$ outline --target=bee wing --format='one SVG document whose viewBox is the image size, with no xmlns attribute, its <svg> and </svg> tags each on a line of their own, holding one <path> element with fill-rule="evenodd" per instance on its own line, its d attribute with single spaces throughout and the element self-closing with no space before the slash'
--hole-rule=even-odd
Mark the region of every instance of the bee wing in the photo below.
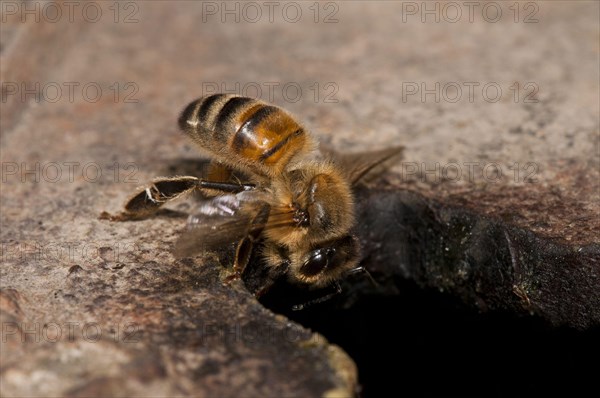
<svg viewBox="0 0 600 398">
<path fill-rule="evenodd" d="M 191 256 L 202 251 L 213 250 L 227 244 L 239 241 L 251 233 L 260 233 L 263 229 L 276 228 L 293 225 L 293 218 L 290 210 L 270 206 L 265 200 L 245 199 L 249 196 L 243 193 L 235 195 L 221 195 L 201 204 L 197 213 L 188 217 L 188 229 L 179 238 L 173 251 L 174 255 L 179 258 Z"/>
<path fill-rule="evenodd" d="M 200 252 L 213 249 L 242 239 L 247 232 L 248 226 L 251 218 L 247 218 L 238 218 L 229 220 L 217 219 L 208 220 L 197 226 L 186 231 L 180 236 L 175 245 L 173 253 L 177 258 L 189 257 Z"/>
<path fill-rule="evenodd" d="M 380 150 L 374 151 L 350 154 L 343 154 L 326 147 L 321 146 L 320 149 L 325 156 L 329 158 L 344 171 L 353 185 L 354 185 L 369 172 L 389 160 L 401 156 L 404 149 L 404 146 L 397 146 Z"/>
<path fill-rule="evenodd" d="M 187 257 L 204 250 L 209 250 L 241 239 L 246 234 L 252 218 L 252 208 L 249 203 L 243 201 L 236 195 L 222 195 L 203 202 L 199 207 L 196 213 L 188 217 L 187 229 L 179 238 L 175 245 L 174 253 L 176 257 Z"/>
</svg>

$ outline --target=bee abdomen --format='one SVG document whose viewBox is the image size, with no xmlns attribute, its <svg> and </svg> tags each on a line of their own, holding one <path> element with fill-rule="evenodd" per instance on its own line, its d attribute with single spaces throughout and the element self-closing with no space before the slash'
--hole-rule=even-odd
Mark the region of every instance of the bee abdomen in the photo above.
<svg viewBox="0 0 600 398">
<path fill-rule="evenodd" d="M 185 132 L 193 136 L 200 135 L 208 135 L 212 136 L 212 133 L 215 129 L 215 121 L 220 118 L 222 124 L 224 119 L 222 115 L 224 106 L 232 99 L 241 98 L 233 95 L 222 94 L 213 95 L 202 97 L 190 103 L 182 112 L 179 119 L 179 127 Z M 196 137 L 200 139 L 205 137 Z"/>
<path fill-rule="evenodd" d="M 264 173 L 269 174 L 269 169 L 274 168 L 281 169 L 295 153 L 303 148 L 306 140 L 304 129 L 284 110 L 255 99 L 228 94 L 216 94 L 203 97 L 189 104 L 182 113 L 179 119 L 179 126 L 185 133 L 189 135 L 203 147 L 221 155 L 229 153 L 233 157 L 238 158 L 261 169 Z"/>
</svg>

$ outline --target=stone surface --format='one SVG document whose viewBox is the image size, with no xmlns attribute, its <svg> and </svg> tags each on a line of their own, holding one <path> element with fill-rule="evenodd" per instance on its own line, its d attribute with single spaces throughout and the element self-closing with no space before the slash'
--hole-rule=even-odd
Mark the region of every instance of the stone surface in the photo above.
<svg viewBox="0 0 600 398">
<path fill-rule="evenodd" d="M 598 269 L 600 262 L 600 245 L 596 243 L 581 245 L 569 244 L 560 239 L 551 239 L 509 222 L 482 214 L 472 209 L 424 198 L 414 193 L 387 190 L 370 192 L 365 199 L 361 214 L 363 219 L 372 220 L 367 227 L 360 229 L 365 253 L 369 259 L 371 273 L 382 276 L 391 289 L 395 278 L 408 278 L 417 281 L 420 285 L 432 287 L 455 295 L 483 311 L 503 309 L 518 314 L 536 314 L 556 325 L 567 325 L 583 330 L 600 325 L 600 276 Z M 376 217 L 382 213 L 389 214 L 386 218 Z"/>
<path fill-rule="evenodd" d="M 221 286 L 222 261 L 210 254 L 192 260 L 176 261 L 169 252 L 194 201 L 180 202 L 171 208 L 178 210 L 152 220 L 117 224 L 96 219 L 101 210 L 117 211 L 133 189 L 154 177 L 194 171 L 198 152 L 176 129 L 177 113 L 192 99 L 215 89 L 260 96 L 294 112 L 325 142 L 339 150 L 356 151 L 405 144 L 405 158 L 363 195 L 360 226 L 367 256 L 365 263 L 385 288 L 386 277 L 402 276 L 455 295 L 481 308 L 536 315 L 555 324 L 584 329 L 599 324 L 599 130 L 598 5 L 596 1 L 519 3 L 518 17 L 508 3 L 498 3 L 503 13 L 497 22 L 490 22 L 494 10 L 478 6 L 470 23 L 467 7 L 458 23 L 447 22 L 453 15 L 438 2 L 440 15 L 424 15 L 421 2 L 297 3 L 302 13 L 297 23 L 293 8 L 279 4 L 270 23 L 266 6 L 256 24 L 251 9 L 239 7 L 239 23 L 216 2 L 123 3 L 117 11 L 107 3 L 94 3 L 103 10 L 97 22 L 78 7 L 70 23 L 65 3 L 58 22 L 3 14 L 1 37 L 2 108 L 1 277 L 2 342 L 1 375 L 2 396 L 89 395 L 302 396 L 349 395 L 357 385 L 353 362 L 318 335 L 264 309 L 242 285 Z M 40 96 L 22 93 L 38 83 Z"/>
</svg>

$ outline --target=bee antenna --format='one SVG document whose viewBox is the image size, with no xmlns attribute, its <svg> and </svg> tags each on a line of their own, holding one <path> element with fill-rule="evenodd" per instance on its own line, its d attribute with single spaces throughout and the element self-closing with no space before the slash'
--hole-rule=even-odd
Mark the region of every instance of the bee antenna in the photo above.
<svg viewBox="0 0 600 398">
<path fill-rule="evenodd" d="M 378 287 L 379 286 L 370 273 L 364 266 L 358 266 L 352 269 L 351 269 L 346 272 L 346 275 L 353 275 L 359 273 L 363 273 L 370 281 L 374 287 Z"/>
<path fill-rule="evenodd" d="M 334 296 L 341 293 L 342 289 L 339 283 L 336 280 L 332 286 L 335 290 L 333 292 L 317 298 L 301 304 L 297 304 L 292 306 L 292 311 L 299 311 L 304 309 L 309 306 L 323 302 L 328 300 Z"/>
</svg>

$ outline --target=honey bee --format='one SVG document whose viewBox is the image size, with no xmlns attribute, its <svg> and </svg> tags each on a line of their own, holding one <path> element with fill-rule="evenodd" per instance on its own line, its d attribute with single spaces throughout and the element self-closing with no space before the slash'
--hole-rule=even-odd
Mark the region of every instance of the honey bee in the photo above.
<svg viewBox="0 0 600 398">
<path fill-rule="evenodd" d="M 228 94 L 217 94 L 202 97 L 190 103 L 182 112 L 178 120 L 179 128 L 212 157 L 206 180 L 192 176 L 160 177 L 129 199 L 123 213 L 105 218 L 122 221 L 150 216 L 166 203 L 196 190 L 204 197 L 196 213 L 188 217 L 189 230 L 179 238 L 174 251 L 178 257 L 187 257 L 202 250 L 210 250 L 228 243 L 238 242 L 230 280 L 240 278 L 249 262 L 253 251 L 258 248 L 272 275 L 285 275 L 295 283 L 318 287 L 331 285 L 347 274 L 359 269 L 360 243 L 351 231 L 355 223 L 355 207 L 352 186 L 374 167 L 401 153 L 402 147 L 356 155 L 343 155 L 319 149 L 314 137 L 285 110 L 256 99 Z"/>
</svg>

